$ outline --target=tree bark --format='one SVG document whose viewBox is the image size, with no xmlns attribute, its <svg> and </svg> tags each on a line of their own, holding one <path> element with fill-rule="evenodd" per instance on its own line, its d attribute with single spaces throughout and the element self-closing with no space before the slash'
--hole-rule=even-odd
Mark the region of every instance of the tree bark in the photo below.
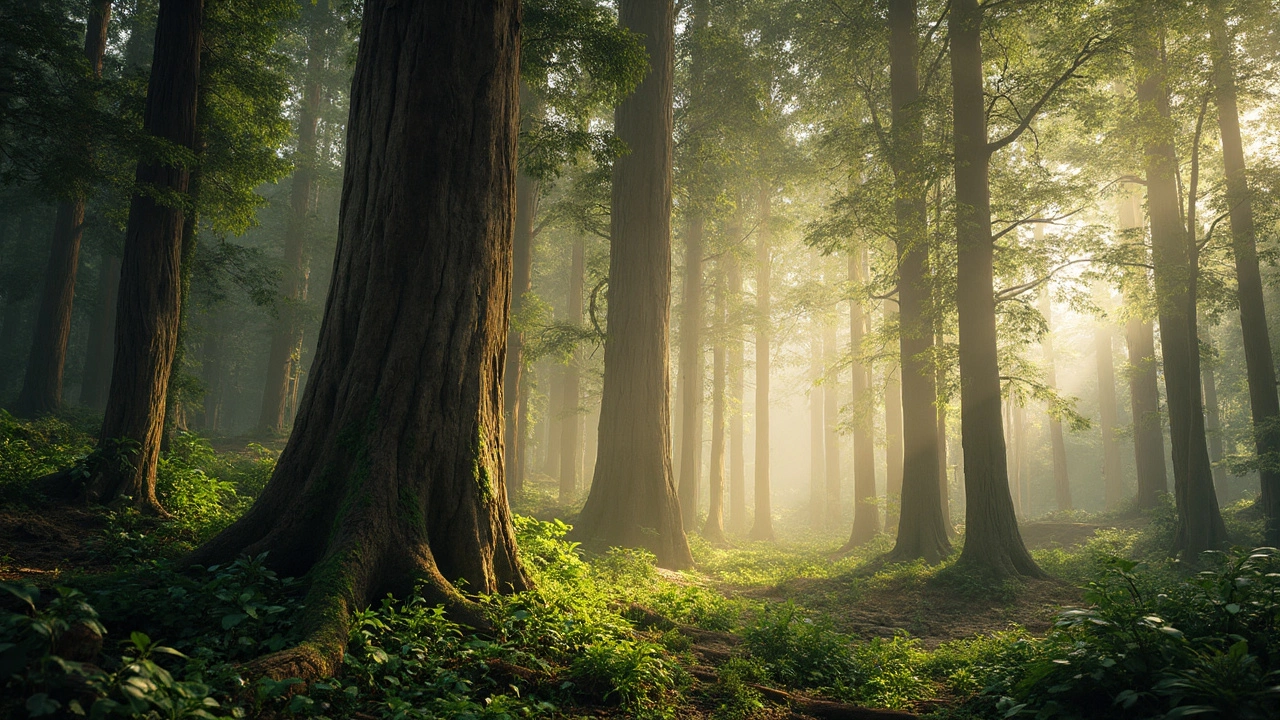
<svg viewBox="0 0 1280 720">
<path fill-rule="evenodd" d="M 1112 353 L 1112 331 L 1110 326 L 1098 321 L 1094 327 L 1094 337 L 1099 390 L 1100 424 L 1103 452 L 1104 497 L 1107 509 L 1114 509 L 1122 500 L 1123 493 L 1119 446 L 1116 438 L 1117 416 L 1114 365 Z"/>
<path fill-rule="evenodd" d="M 81 182 L 58 202 L 48 263 L 23 386 L 13 408 L 17 414 L 32 417 L 57 410 L 62 405 L 62 388 L 83 229 L 88 188 Z M 89 7 L 83 53 L 95 80 L 101 78 L 112 0 L 93 0 Z M 88 156 L 93 152 L 89 137 L 91 128 L 81 128 L 76 152 Z M 95 96 L 89 94 L 88 101 L 93 102 Z"/>
<path fill-rule="evenodd" d="M 1064 437 L 1061 420 L 1051 413 L 1048 419 L 1051 444 L 1055 498 L 1058 511 L 1067 511 L 1073 508 Z M 1052 335 L 1052 303 L 1047 287 L 1041 293 L 1039 309 L 1046 323 L 1046 331 L 1042 339 L 1042 348 L 1046 369 L 1046 381 L 1050 388 L 1057 390 L 1056 368 Z M 1042 233 L 1041 225 L 1037 223 L 1035 227 L 1037 233 Z"/>
<path fill-rule="evenodd" d="M 1266 541 L 1272 545 L 1280 545 L 1280 449 L 1280 400 L 1277 396 L 1276 375 L 1269 337 L 1262 283 L 1257 253 L 1251 191 L 1248 182 L 1240 128 L 1231 41 L 1220 6 L 1211 3 L 1214 82 L 1218 112 L 1237 280 L 1237 298 L 1240 309 L 1243 343 L 1257 453 L 1260 459 L 1261 493 L 1259 501 L 1266 519 Z"/>
<path fill-rule="evenodd" d="M 755 343 L 756 365 L 755 410 L 756 415 L 755 434 L 754 522 L 749 537 L 755 540 L 771 540 L 775 537 L 772 525 L 770 469 L 770 415 L 769 411 L 771 342 L 771 264 L 769 222 L 772 190 L 767 184 L 761 183 L 758 193 L 759 227 L 756 251 L 756 302 Z"/>
<path fill-rule="evenodd" d="M 1220 408 L 1216 385 L 1214 366 L 1213 362 L 1203 362 L 1201 370 L 1206 419 L 1206 432 L 1213 471 L 1213 481 L 1216 493 L 1220 500 L 1226 496 L 1226 473 L 1222 466 L 1223 450 L 1221 427 Z"/>
<path fill-rule="evenodd" d="M 683 524 L 687 527 L 695 527 L 698 514 L 702 451 L 701 433 L 703 422 L 703 383 L 704 363 L 702 333 L 703 315 L 702 298 L 704 238 L 705 223 L 700 213 L 694 210 L 689 219 L 685 234 L 685 257 L 679 361 L 681 411 L 678 492 Z"/>
<path fill-rule="evenodd" d="M 951 61 L 953 93 L 957 243 L 957 301 L 959 321 L 959 359 L 961 382 L 961 417 L 966 489 L 966 537 L 959 564 L 997 575 L 1043 576 L 1022 542 L 1010 493 L 1001 414 L 993 274 L 994 244 L 991 231 L 989 172 L 990 148 L 987 135 L 981 40 L 982 11 L 976 0 L 954 0 L 951 11 Z"/>
<path fill-rule="evenodd" d="M 870 540 L 880 533 L 879 512 L 876 501 L 874 430 L 871 416 L 873 408 L 871 394 L 871 367 L 862 360 L 863 342 L 868 329 L 869 319 L 865 308 L 857 294 L 866 280 L 867 250 L 859 248 L 849 254 L 849 278 L 856 294 L 851 301 L 850 344 L 853 361 L 851 366 L 852 404 L 854 415 L 853 441 L 854 445 L 854 518 L 848 545 L 857 546 Z"/>
<path fill-rule="evenodd" d="M 671 469 L 669 361 L 669 316 L 671 248 L 674 10 L 671 0 L 619 0 L 619 24 L 643 36 L 651 67 L 635 92 L 615 109 L 615 134 L 631 151 L 615 161 L 612 172 L 611 252 L 603 388 L 597 462 L 592 488 L 573 534 L 591 546 L 643 547 L 653 552 L 662 567 L 684 568 L 692 565 Z"/>
<path fill-rule="evenodd" d="M 309 277 L 306 246 L 310 235 L 314 188 L 316 180 L 317 129 L 323 98 L 322 74 L 325 62 L 323 54 L 323 16 L 329 13 L 328 0 L 318 0 L 311 4 L 304 3 L 302 13 L 309 26 L 305 77 L 298 114 L 297 152 L 290 194 L 290 213 L 284 235 L 283 258 L 284 276 L 277 316 L 271 336 L 264 392 L 258 425 L 262 431 L 277 435 L 283 433 L 287 424 L 287 409 L 293 369 L 299 364 L 302 348 L 302 320 L 300 310 L 306 296 Z"/>
<path fill-rule="evenodd" d="M 263 494 L 242 518 L 187 557 L 187 564 L 208 564 L 269 551 L 268 563 L 281 574 L 307 575 L 311 583 L 299 621 L 301 645 L 257 660 L 252 670 L 271 677 L 312 679 L 333 674 L 341 667 L 352 615 L 387 593 L 409 593 L 418 581 L 428 602 L 444 602 L 456 620 L 484 628 L 483 614 L 446 578 L 464 578 L 470 591 L 488 593 L 522 590 L 530 584 L 517 560 L 502 468 L 502 374 L 510 292 L 518 104 L 519 5 L 511 0 L 465 6 L 442 2 L 397 3 L 392 0 L 371 0 L 365 8 L 353 82 L 339 234 L 334 269 L 312 371 L 290 439 Z"/>
<path fill-rule="evenodd" d="M 99 297 L 91 320 L 85 355 L 79 401 L 81 405 L 100 411 L 104 408 L 112 369 L 111 365 L 113 352 L 112 343 L 114 335 L 121 263 L 119 256 L 113 252 L 102 257 L 99 274 Z"/>
<path fill-rule="evenodd" d="M 742 334 L 743 324 L 740 310 L 742 299 L 742 279 L 740 262 L 736 254 L 731 253 L 727 261 L 726 279 L 728 296 L 727 305 L 731 307 L 729 327 L 733 328 L 733 335 L 728 344 L 728 360 L 727 379 L 730 398 L 729 443 L 729 529 L 737 534 L 747 531 L 745 478 L 744 423 L 743 405 L 744 389 L 745 344 Z M 735 239 L 741 237 L 741 223 L 731 226 L 730 236 Z"/>
<path fill-rule="evenodd" d="M 899 348 L 901 372 L 902 480 L 897 542 L 890 556 L 896 560 L 924 559 L 928 563 L 940 562 L 951 550 L 941 509 L 939 456 L 937 428 L 937 388 L 932 353 L 934 327 L 927 227 L 927 184 L 923 172 L 923 127 L 918 95 L 917 61 L 918 57 L 917 9 L 914 0 L 893 0 L 888 8 L 891 37 L 890 79 L 893 118 L 892 137 L 895 147 L 895 239 L 898 263 Z"/>
<path fill-rule="evenodd" d="M 1205 433 L 1203 405 L 1199 389 L 1200 367 L 1196 313 L 1196 291 L 1197 265 L 1195 242 L 1189 235 L 1181 218 L 1177 179 L 1178 166 L 1170 125 L 1169 96 L 1162 52 L 1163 30 L 1158 20 L 1138 28 L 1133 47 L 1137 78 L 1138 120 L 1143 129 L 1144 157 L 1153 253 L 1154 280 L 1170 426 L 1178 519 L 1174 542 L 1175 551 L 1183 552 L 1189 560 L 1197 560 L 1201 551 L 1219 548 L 1227 539 L 1213 487 L 1212 474 Z"/>
<path fill-rule="evenodd" d="M 1126 343 L 1128 356 L 1131 409 L 1134 426 L 1135 458 L 1138 483 L 1137 499 L 1140 508 L 1148 509 L 1156 506 L 1159 496 L 1168 491 L 1163 434 L 1163 424 L 1161 413 L 1152 323 L 1134 316 L 1126 324 Z"/>
<path fill-rule="evenodd" d="M 896 527 L 899 523 L 903 477 L 903 450 L 902 389 L 900 379 L 900 365 L 889 364 L 885 370 L 884 403 L 885 427 L 886 493 L 887 506 L 885 524 L 886 528 Z M 885 303 L 882 313 L 883 322 L 889 325 L 897 325 L 899 321 L 898 304 L 891 299 Z"/>
<path fill-rule="evenodd" d="M 718 545 L 725 545 L 724 522 L 725 436 L 727 355 L 725 336 L 727 331 L 726 282 L 724 261 L 720 260 L 714 276 L 715 288 L 715 305 L 713 313 L 712 413 L 710 467 L 709 510 L 703 529 L 703 536 L 708 542 Z"/>
<path fill-rule="evenodd" d="M 561 433 L 559 480 L 559 498 L 562 505 L 574 500 L 578 492 L 579 465 L 581 460 L 580 430 L 581 408 L 580 366 L 582 353 L 576 348 L 564 370 L 562 406 L 564 417 Z M 571 254 L 570 273 L 566 321 L 576 326 L 583 322 L 583 303 L 585 268 L 585 239 L 579 236 L 574 239 Z"/>
<path fill-rule="evenodd" d="M 164 423 L 169 380 L 177 346 L 181 312 L 181 261 L 184 221 L 183 208 L 156 201 L 165 194 L 187 195 L 191 169 L 146 159 L 138 164 L 135 183 L 152 191 L 133 195 L 122 256 L 111 384 L 95 462 L 84 493 L 91 499 L 108 503 L 122 496 L 149 512 L 163 513 L 155 496 L 155 475 Z M 203 13 L 203 0 L 162 0 L 157 18 L 155 46 L 144 118 L 144 132 L 192 151 L 195 147 Z"/>
</svg>

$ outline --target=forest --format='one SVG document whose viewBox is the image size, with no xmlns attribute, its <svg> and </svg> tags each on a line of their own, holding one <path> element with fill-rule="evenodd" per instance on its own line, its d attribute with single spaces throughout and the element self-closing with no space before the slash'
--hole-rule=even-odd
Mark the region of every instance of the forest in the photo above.
<svg viewBox="0 0 1280 720">
<path fill-rule="evenodd" d="M 0 0 L 0 718 L 359 720 L 569 718 L 749 720 L 1280 718 L 1280 398 L 1271 335 L 1280 336 L 1280 0 Z"/>
</svg>

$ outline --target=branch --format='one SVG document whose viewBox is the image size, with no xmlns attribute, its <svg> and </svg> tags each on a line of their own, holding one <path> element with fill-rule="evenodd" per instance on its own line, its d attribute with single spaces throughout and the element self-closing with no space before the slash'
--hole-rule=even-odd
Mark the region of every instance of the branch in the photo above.
<svg viewBox="0 0 1280 720">
<path fill-rule="evenodd" d="M 1066 214 L 1048 218 L 1041 218 L 1030 216 L 1024 218 L 1013 222 L 998 232 L 993 234 L 992 241 L 995 242 L 1009 232 L 1023 225 L 1031 223 L 1056 224 L 1059 221 L 1063 220 L 1083 211 L 1083 206 Z"/>
<path fill-rule="evenodd" d="M 1072 260 L 1056 267 L 1044 276 L 1030 282 L 1004 289 L 996 293 L 996 301 L 998 302 L 1014 298 L 1036 288 L 1051 279 L 1055 274 L 1064 269 L 1073 265 L 1095 261 L 1093 257 Z"/>
<path fill-rule="evenodd" d="M 1077 54 L 1070 65 L 1050 86 L 1032 106 L 1016 128 L 1000 139 L 987 145 L 987 153 L 993 153 L 1017 140 L 1020 135 L 1028 129 L 1042 108 L 1057 90 L 1075 75 L 1076 71 L 1096 53 L 1098 48 L 1106 38 L 1095 34 L 1088 40 Z"/>
<path fill-rule="evenodd" d="M 1196 245 L 1197 251 L 1202 250 L 1208 245 L 1216 228 L 1221 221 L 1230 215 L 1231 209 L 1219 215 L 1211 222 L 1203 239 Z"/>
</svg>

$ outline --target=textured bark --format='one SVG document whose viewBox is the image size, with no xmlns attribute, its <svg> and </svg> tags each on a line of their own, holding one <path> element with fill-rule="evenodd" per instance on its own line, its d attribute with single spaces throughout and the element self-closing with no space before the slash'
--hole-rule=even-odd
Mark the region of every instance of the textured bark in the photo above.
<svg viewBox="0 0 1280 720">
<path fill-rule="evenodd" d="M 1138 485 L 1137 498 L 1139 507 L 1146 509 L 1157 506 L 1159 496 L 1168 492 L 1164 444 L 1155 352 L 1152 323 L 1135 317 L 1127 321 L 1125 328 L 1132 417 L 1134 426 L 1134 446 Z"/>
<path fill-rule="evenodd" d="M 840 494 L 841 489 L 840 441 L 838 424 L 839 394 L 838 376 L 830 370 L 837 365 L 838 351 L 836 340 L 836 329 L 834 323 L 825 322 L 822 329 L 823 368 L 825 377 L 822 387 L 823 409 L 824 470 L 823 501 L 825 509 L 823 516 L 823 526 L 837 528 L 841 522 Z"/>
<path fill-rule="evenodd" d="M 951 11 L 950 33 L 953 94 L 957 242 L 958 246 L 957 285 L 962 441 L 964 449 L 966 500 L 966 537 L 959 564 L 997 575 L 1043 576 L 1022 542 L 1010 494 L 1001 414 L 993 274 L 994 244 L 991 231 L 989 172 L 990 149 L 987 136 L 981 41 L 982 13 L 976 0 L 954 0 Z"/>
<path fill-rule="evenodd" d="M 1098 395 L 1100 411 L 1099 415 L 1103 454 L 1103 465 L 1104 495 L 1107 510 L 1118 506 L 1123 498 L 1122 477 L 1119 445 L 1116 438 L 1117 416 L 1114 364 L 1112 352 L 1112 331 L 1110 325 L 1099 322 L 1094 325 L 1094 338 L 1099 391 Z"/>
<path fill-rule="evenodd" d="M 825 466 L 826 462 L 824 420 L 824 404 L 825 388 L 822 384 L 823 371 L 822 330 L 819 326 L 819 319 L 815 316 L 811 321 L 809 344 L 810 363 L 809 372 L 809 433 L 810 455 L 809 478 L 809 518 L 811 527 L 819 529 L 825 526 Z"/>
<path fill-rule="evenodd" d="M 1232 235 L 1245 360 L 1257 455 L 1263 460 L 1260 470 L 1261 482 L 1260 505 L 1267 520 L 1266 539 L 1270 545 L 1280 545 L 1280 437 L 1280 400 L 1277 395 L 1276 374 L 1269 337 L 1262 283 L 1257 253 L 1251 191 L 1248 182 L 1241 135 L 1231 42 L 1219 4 L 1211 3 L 1214 78 Z"/>
<path fill-rule="evenodd" d="M 729 326 L 735 330 L 728 344 L 728 361 L 727 378 L 730 408 L 729 433 L 729 529 L 737 534 L 747 530 L 745 478 L 744 423 L 743 405 L 744 387 L 745 343 L 741 334 L 743 325 L 740 309 L 742 294 L 742 282 L 740 262 L 736 255 L 730 254 L 727 260 L 726 278 L 728 298 L 727 304 L 733 309 Z M 735 238 L 741 237 L 741 224 L 737 223 L 730 228 L 730 237 Z"/>
<path fill-rule="evenodd" d="M 1061 420 L 1057 417 L 1051 414 L 1047 417 L 1051 444 L 1054 489 L 1057 509 L 1063 511 L 1072 509 L 1072 497 L 1068 472 L 1064 437 Z M 1057 390 L 1057 383 L 1052 330 L 1052 304 L 1047 288 L 1041 293 L 1039 309 L 1046 322 L 1046 332 L 1042 339 L 1042 349 L 1044 357 L 1047 384 L 1053 389 Z M 1041 224 L 1035 226 L 1037 234 L 1042 233 Z"/>
<path fill-rule="evenodd" d="M 703 527 L 704 538 L 713 544 L 725 545 L 724 524 L 725 444 L 727 353 L 725 335 L 727 330 L 726 283 L 724 264 L 721 260 L 714 276 L 715 288 L 713 317 L 712 410 L 709 498 L 708 514 Z"/>
<path fill-rule="evenodd" d="M 927 186 L 923 174 L 923 126 L 918 100 L 917 74 L 918 42 L 915 0 L 893 0 L 888 8 L 891 37 L 891 91 L 893 110 L 893 140 L 898 148 L 895 161 L 895 238 L 898 266 L 899 346 L 901 374 L 901 413 L 903 448 L 901 501 L 897 541 L 891 557 L 897 560 L 923 559 L 935 564 L 951 552 L 941 509 L 936 377 L 931 355 L 933 340 L 932 292 L 927 227 Z"/>
<path fill-rule="evenodd" d="M 523 353 L 523 334 L 514 322 L 508 330 L 504 380 L 504 416 L 506 421 L 504 461 L 510 497 L 518 497 L 523 490 L 524 484 L 526 449 L 528 434 L 526 410 L 527 406 L 527 392 Z M 523 172 L 518 172 L 516 186 L 516 213 L 514 235 L 511 314 L 517 322 L 523 313 L 525 296 L 532 290 L 533 228 L 539 194 L 539 184 Z M 520 102 L 523 115 L 522 126 L 526 126 L 543 110 L 527 86 L 520 85 Z"/>
<path fill-rule="evenodd" d="M 848 545 L 861 545 L 880 533 L 879 510 L 876 504 L 874 429 L 870 414 L 872 405 L 871 390 L 871 367 L 861 360 L 862 346 L 869 324 L 869 317 L 861 301 L 856 296 L 851 300 L 850 345 L 854 361 L 851 366 L 852 400 L 854 411 L 853 447 L 854 477 L 854 518 Z M 860 247 L 849 255 L 849 278 L 856 291 L 866 280 L 867 251 Z"/>
<path fill-rule="evenodd" d="M 705 224 L 702 216 L 695 210 L 689 219 L 685 234 L 685 262 L 684 266 L 682 316 L 680 328 L 679 379 L 681 421 L 679 425 L 680 431 L 678 493 L 683 523 L 687 527 L 694 527 L 697 519 L 701 476 L 703 408 L 703 383 L 704 365 L 702 331 L 703 319 L 703 300 L 702 296 L 704 239 Z"/>
<path fill-rule="evenodd" d="M 340 668 L 352 615 L 387 593 L 410 593 L 418 581 L 428 602 L 441 602 L 463 623 L 484 626 L 482 613 L 446 579 L 465 579 L 469 591 L 490 593 L 525 589 L 529 584 L 517 558 L 502 469 L 502 371 L 509 302 L 516 157 L 519 8 L 515 0 L 463 6 L 444 2 L 399 3 L 377 0 L 366 3 L 354 76 L 335 269 L 311 373 L 290 439 L 264 492 L 244 516 L 187 558 L 188 564 L 208 564 L 268 551 L 268 563 L 281 574 L 307 575 L 311 583 L 299 623 L 304 639 L 299 646 L 258 660 L 253 670 L 276 678 L 329 676 Z"/>
<path fill-rule="evenodd" d="M 759 228 L 757 235 L 756 258 L 756 310 L 755 333 L 756 372 L 755 395 L 755 435 L 754 520 L 749 536 L 756 540 L 772 540 L 774 536 L 772 525 L 770 469 L 770 419 L 769 415 L 771 336 L 771 264 L 769 223 L 770 217 L 771 189 L 762 183 L 758 196 Z"/>
<path fill-rule="evenodd" d="M 1209 446 L 1210 458 L 1213 468 L 1213 481 L 1216 493 L 1220 500 L 1225 496 L 1226 471 L 1221 464 L 1223 456 L 1220 410 L 1213 362 L 1203 362 L 1201 370 L 1206 419 L 1206 433 Z"/>
<path fill-rule="evenodd" d="M 54 411 L 61 406 L 63 380 L 84 221 L 87 188 L 77 187 L 58 202 L 49 257 L 23 385 L 14 407 L 16 414 L 34 416 Z M 107 39 L 107 31 L 112 5 L 111 0 L 94 0 L 89 5 L 84 46 L 84 55 L 94 78 L 100 78 Z M 90 128 L 82 128 L 76 152 L 87 156 L 93 153 L 89 138 Z"/>
<path fill-rule="evenodd" d="M 323 96 L 322 75 L 324 69 L 322 17 L 330 12 L 327 0 L 318 0 L 313 4 L 303 4 L 304 20 L 309 20 L 308 44 L 305 77 L 298 114 L 298 131 L 294 171 L 290 193 L 290 212 L 284 235 L 283 258 L 284 274 L 278 313 L 271 335 L 265 384 L 259 419 L 259 429 L 271 434 L 283 433 L 289 421 L 287 410 L 291 386 L 300 362 L 302 349 L 302 320 L 300 311 L 307 294 L 309 275 L 306 246 L 310 235 L 314 188 L 316 181 L 317 129 Z"/>
<path fill-rule="evenodd" d="M 79 402 L 84 406 L 101 411 L 105 406 L 112 369 L 111 365 L 113 352 L 112 343 L 114 335 L 121 263 L 120 258 L 114 253 L 102 257 L 99 274 L 99 294 L 90 324 L 83 369 Z"/>
<path fill-rule="evenodd" d="M 1163 56 L 1163 29 L 1158 21 L 1143 25 L 1135 35 L 1133 51 L 1137 77 L 1138 121 L 1143 129 L 1144 159 L 1151 230 L 1155 296 L 1161 335 L 1161 345 L 1170 427 L 1178 519 L 1173 548 L 1195 561 L 1201 551 L 1219 548 L 1227 539 L 1214 490 L 1204 424 L 1203 404 L 1199 387 L 1200 373 L 1195 286 L 1198 273 L 1195 243 L 1183 223 L 1179 206 L 1176 153 L 1170 128 L 1169 96 Z"/>
<path fill-rule="evenodd" d="M 158 203 L 154 192 L 137 193 L 132 198 L 122 257 L 111 381 L 96 462 L 85 491 L 89 498 L 107 503 L 125 495 L 136 505 L 153 512 L 162 512 L 155 497 L 155 475 L 164 423 L 169 379 L 177 346 L 181 312 L 181 258 L 184 222 L 183 209 Z M 144 116 L 144 132 L 194 151 L 201 47 L 202 0 L 164 0 L 159 8 L 153 61 Z M 187 194 L 190 175 L 189 168 L 142 160 L 137 168 L 136 183 L 160 193 Z"/>
<path fill-rule="evenodd" d="M 564 371 L 561 402 L 564 418 L 562 426 L 559 477 L 559 498 L 562 505 L 576 498 L 581 457 L 581 424 L 580 351 L 575 351 Z M 583 303 L 585 268 L 585 241 L 580 235 L 574 239 L 571 255 L 566 321 L 576 326 L 583 322 Z"/>
<path fill-rule="evenodd" d="M 575 529 L 575 537 L 597 547 L 620 546 L 649 548 L 663 567 L 684 568 L 693 564 L 684 532 L 671 465 L 669 361 L 669 317 L 671 248 L 674 10 L 671 0 L 621 0 L 618 4 L 620 25 L 643 36 L 651 67 L 635 92 L 615 109 L 615 132 L 631 151 L 615 161 L 612 173 L 611 245 L 604 378 L 597 458 L 592 488 Z"/>
</svg>

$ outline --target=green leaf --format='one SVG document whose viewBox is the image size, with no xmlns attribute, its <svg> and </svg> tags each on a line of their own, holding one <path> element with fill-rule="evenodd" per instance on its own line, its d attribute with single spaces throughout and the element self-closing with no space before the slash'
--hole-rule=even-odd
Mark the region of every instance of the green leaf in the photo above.
<svg viewBox="0 0 1280 720">
<path fill-rule="evenodd" d="M 28 698 L 25 705 L 31 717 L 39 717 L 52 714 L 58 710 L 61 706 L 58 702 L 48 697 L 47 693 L 36 693 Z"/>
<path fill-rule="evenodd" d="M 248 617 L 245 613 L 232 613 L 227 615 L 223 616 L 221 623 L 223 629 L 230 629 L 235 627 Z"/>
</svg>

